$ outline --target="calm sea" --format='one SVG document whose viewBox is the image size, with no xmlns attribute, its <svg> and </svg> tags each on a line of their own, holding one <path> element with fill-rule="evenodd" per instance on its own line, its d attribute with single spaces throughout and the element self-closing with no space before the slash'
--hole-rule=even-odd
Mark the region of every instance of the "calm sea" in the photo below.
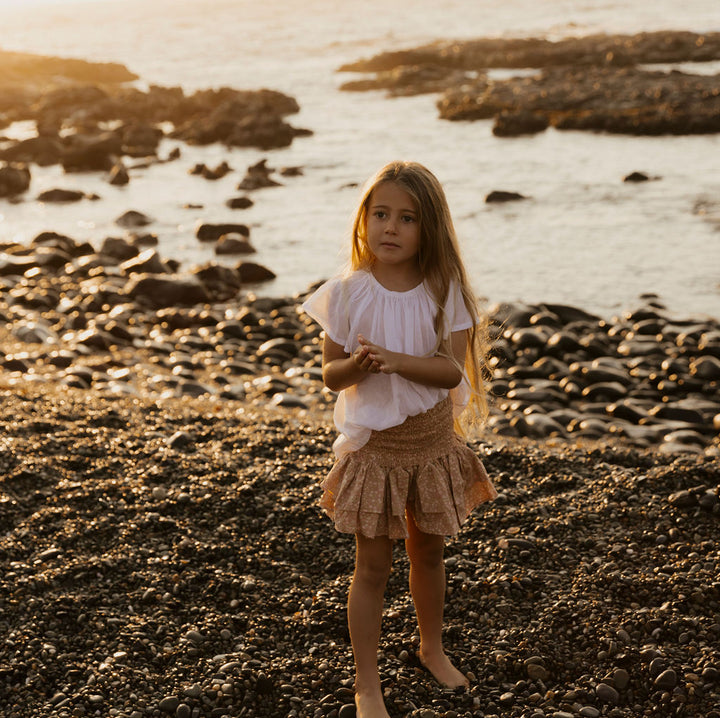
<svg viewBox="0 0 720 718">
<path fill-rule="evenodd" d="M 0 4 L 1 45 L 4 49 L 123 62 L 147 83 L 182 86 L 188 90 L 207 87 L 274 88 L 295 95 L 303 110 L 289 121 L 315 132 L 287 149 L 269 152 L 184 147 L 180 161 L 132 171 L 130 186 L 115 189 L 96 175 L 64 175 L 57 168 L 37 169 L 26 200 L 18 204 L 0 203 L 0 240 L 28 240 L 41 230 L 54 229 L 98 244 L 103 237 L 122 233 L 113 221 L 128 208 L 152 215 L 162 254 L 190 264 L 214 258 L 210 249 L 199 244 L 192 233 L 198 221 L 242 221 L 250 224 L 258 261 L 276 270 L 279 279 L 262 287 L 262 294 L 292 294 L 333 273 L 343 261 L 358 185 L 390 158 L 416 159 L 428 165 L 444 183 L 476 292 L 492 301 L 564 302 L 609 316 L 638 305 L 641 292 L 656 292 L 675 315 L 720 315 L 720 136 L 640 138 L 552 130 L 530 138 L 495 139 L 489 122 L 449 123 L 438 119 L 434 96 L 388 100 L 381 93 L 343 94 L 337 88 L 347 78 L 335 71 L 343 63 L 384 50 L 408 47 L 433 40 L 485 36 L 543 36 L 551 39 L 598 32 L 634 32 L 659 29 L 720 30 L 717 0 L 502 0 L 365 0 L 361 3 L 335 0 L 99 0 L 90 2 L 23 0 Z M 302 166 L 304 175 L 283 180 L 285 186 L 256 192 L 254 208 L 240 212 L 225 208 L 247 166 L 265 157 L 271 167 Z M 53 186 L 97 192 L 103 200 L 61 207 L 36 203 L 32 197 Z M 214 183 L 187 174 L 196 161 L 212 166 L 225 159 L 236 171 Z M 494 189 L 513 190 L 531 197 L 529 201 L 502 206 L 485 205 L 484 196 Z M 660 179 L 639 185 L 623 184 L 622 177 L 637 169 Z M 686 70 L 720 73 L 720 63 Z M 4 133 L 21 136 L 31 128 L 16 125 Z M 170 140 L 161 147 L 161 156 L 176 145 Z M 183 209 L 187 203 L 204 205 L 202 209 Z"/>
</svg>

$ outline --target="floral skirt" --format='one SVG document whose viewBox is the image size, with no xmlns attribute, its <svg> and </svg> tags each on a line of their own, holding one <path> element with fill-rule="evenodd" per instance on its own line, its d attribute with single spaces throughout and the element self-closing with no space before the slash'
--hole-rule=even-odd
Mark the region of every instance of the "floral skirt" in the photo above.
<svg viewBox="0 0 720 718">
<path fill-rule="evenodd" d="M 451 400 L 447 398 L 425 413 L 409 417 L 400 425 L 381 431 L 373 431 L 368 442 L 358 450 L 347 454 L 337 461 L 322 484 L 324 492 L 319 504 L 334 521 L 337 530 L 344 533 L 359 533 L 368 537 L 387 536 L 394 540 L 408 538 L 406 510 L 410 510 L 417 526 L 424 533 L 449 536 L 455 534 L 475 506 L 495 498 L 497 494 L 480 459 L 455 433 Z"/>
</svg>

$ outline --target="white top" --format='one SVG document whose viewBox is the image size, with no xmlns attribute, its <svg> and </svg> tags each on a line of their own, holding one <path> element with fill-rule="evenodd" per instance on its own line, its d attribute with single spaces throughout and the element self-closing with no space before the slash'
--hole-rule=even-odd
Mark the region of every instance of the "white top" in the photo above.
<svg viewBox="0 0 720 718">
<path fill-rule="evenodd" d="M 431 356 L 435 348 L 436 336 L 433 324 L 438 307 L 423 283 L 408 291 L 402 292 L 387 290 L 369 271 L 359 270 L 347 276 L 338 276 L 321 285 L 302 305 L 303 310 L 320 324 L 328 336 L 349 354 L 358 347 L 358 334 L 389 350 L 417 356 Z M 470 389 L 466 376 L 453 390 L 426 386 L 406 379 L 396 374 L 369 374 L 362 382 L 340 391 L 334 411 L 335 424 L 340 434 L 333 447 L 338 458 L 363 446 L 368 440 L 372 430 L 382 430 L 403 423 L 406 418 L 429 410 L 450 394 L 457 418 L 469 401 Z M 474 323 L 464 304 L 459 286 L 452 283 L 445 309 L 449 333 L 470 328 Z"/>
</svg>

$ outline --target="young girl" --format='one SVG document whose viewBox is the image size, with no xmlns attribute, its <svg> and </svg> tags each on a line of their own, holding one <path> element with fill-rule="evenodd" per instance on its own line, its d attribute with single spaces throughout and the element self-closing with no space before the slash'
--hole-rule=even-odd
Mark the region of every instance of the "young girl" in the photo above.
<svg viewBox="0 0 720 718">
<path fill-rule="evenodd" d="M 467 279 L 444 192 L 434 174 L 418 163 L 394 162 L 384 167 L 366 186 L 353 225 L 350 271 L 323 284 L 302 306 L 324 328 L 323 377 L 327 388 L 339 392 L 334 416 L 339 435 L 334 445 L 337 460 L 323 484 L 322 505 L 339 531 L 356 534 L 356 564 L 348 599 L 348 620 L 356 671 L 355 683 L 357 718 L 389 718 L 383 700 L 377 661 L 384 593 L 391 568 L 393 540 L 404 539 L 410 563 L 410 589 L 416 610 L 420 636 L 419 659 L 443 687 L 465 687 L 468 681 L 445 654 L 442 639 L 445 575 L 443 556 L 444 537 L 455 534 L 474 506 L 497 495 L 477 455 L 455 434 L 454 421 L 469 403 L 483 414 L 486 407 L 481 375 L 482 350 L 476 304 Z"/>
</svg>

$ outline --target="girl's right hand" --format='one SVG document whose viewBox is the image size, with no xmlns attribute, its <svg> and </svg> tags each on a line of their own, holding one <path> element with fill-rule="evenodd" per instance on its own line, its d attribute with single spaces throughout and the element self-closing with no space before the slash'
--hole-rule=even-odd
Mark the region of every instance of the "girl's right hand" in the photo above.
<svg viewBox="0 0 720 718">
<path fill-rule="evenodd" d="M 366 372 L 373 373 L 379 373 L 379 368 L 378 363 L 369 356 L 369 351 L 368 347 L 361 344 L 353 353 L 352 357 L 357 367 Z"/>
</svg>

